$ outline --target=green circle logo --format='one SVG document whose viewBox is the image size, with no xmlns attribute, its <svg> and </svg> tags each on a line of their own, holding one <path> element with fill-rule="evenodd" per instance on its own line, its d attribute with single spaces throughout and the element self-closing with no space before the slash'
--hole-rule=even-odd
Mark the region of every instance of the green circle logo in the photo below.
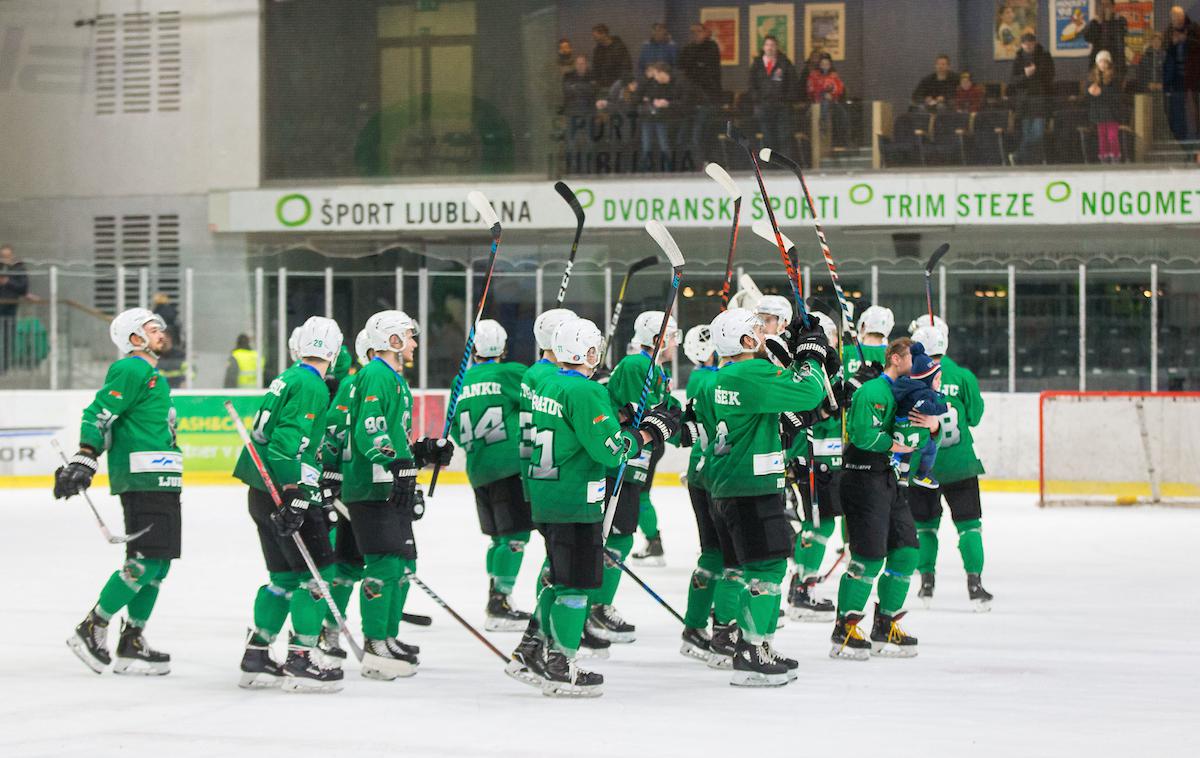
<svg viewBox="0 0 1200 758">
<path fill-rule="evenodd" d="M 1071 195 L 1072 190 L 1070 184 L 1065 181 L 1060 180 L 1051 182 L 1046 186 L 1046 196 L 1049 201 L 1057 203 L 1066 201 Z"/>
<path fill-rule="evenodd" d="M 311 203 L 305 195 L 293 192 L 280 198 L 276 206 L 276 215 L 279 222 L 286 227 L 297 227 L 306 223 L 311 216 Z"/>
<path fill-rule="evenodd" d="M 580 203 L 581 208 L 587 209 L 594 203 L 595 199 L 594 193 L 591 189 L 575 189 L 575 194 Z"/>
<path fill-rule="evenodd" d="M 871 185 L 864 183 L 859 183 L 851 186 L 849 190 L 849 198 L 851 202 L 857 205 L 863 205 L 869 203 L 873 199 L 874 193 Z"/>
</svg>

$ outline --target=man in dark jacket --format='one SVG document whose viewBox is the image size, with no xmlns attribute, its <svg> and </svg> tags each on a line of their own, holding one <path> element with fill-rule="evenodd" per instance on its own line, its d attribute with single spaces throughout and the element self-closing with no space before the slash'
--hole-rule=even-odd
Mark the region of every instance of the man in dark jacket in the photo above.
<svg viewBox="0 0 1200 758">
<path fill-rule="evenodd" d="M 702 96 L 697 103 L 691 119 L 690 140 L 697 164 L 705 162 L 710 138 L 712 114 L 721 101 L 721 67 L 719 46 L 712 38 L 712 31 L 704 25 L 694 24 L 690 28 L 692 41 L 682 48 L 679 57 L 679 69 L 683 77 L 698 89 Z"/>
<path fill-rule="evenodd" d="M 5 372 L 10 364 L 16 332 L 18 302 L 28 294 L 29 282 L 24 263 L 16 259 L 13 247 L 4 244 L 0 249 L 0 373 Z"/>
<path fill-rule="evenodd" d="M 799 91 L 795 68 L 787 57 L 778 48 L 778 40 L 773 36 L 769 35 L 764 38 L 761 54 L 753 60 L 750 74 L 749 91 L 754 107 L 754 113 L 764 137 L 765 145 L 793 155 L 790 133 L 790 112 L 791 104 Z"/>
<path fill-rule="evenodd" d="M 574 59 L 573 69 L 565 74 L 562 81 L 563 106 L 568 150 L 587 150 L 590 146 L 591 130 L 597 95 L 595 82 L 589 69 L 586 56 L 580 55 Z"/>
<path fill-rule="evenodd" d="M 643 90 L 642 121 L 642 150 L 651 160 L 658 158 L 662 163 L 651 164 L 667 166 L 665 156 L 671 156 L 675 147 L 675 135 L 691 112 L 700 93 L 698 89 L 684 78 L 674 76 L 669 64 L 657 63 L 647 68 L 653 73 Z"/>
<path fill-rule="evenodd" d="M 1046 120 L 1051 112 L 1054 77 L 1054 63 L 1049 53 L 1038 43 L 1034 34 L 1028 32 L 1022 35 L 1020 48 L 1017 52 L 1012 68 L 1009 96 L 1016 101 L 1016 113 L 1021 125 L 1022 137 L 1019 149 L 1008 157 L 1013 165 L 1045 160 L 1043 141 Z"/>
<path fill-rule="evenodd" d="M 959 84 L 959 76 L 952 70 L 949 55 L 939 54 L 935 60 L 935 71 L 920 80 L 912 95 L 912 100 L 915 105 L 930 111 L 936 111 L 950 108 L 953 104 L 957 88 Z"/>
<path fill-rule="evenodd" d="M 1177 140 L 1184 142 L 1195 140 L 1199 133 L 1196 95 L 1200 88 L 1200 29 L 1187 15 L 1181 7 L 1176 6 L 1170 9 L 1170 22 L 1164 36 L 1163 44 L 1165 51 L 1162 78 L 1162 87 L 1164 94 L 1164 104 L 1172 133 Z"/>
<path fill-rule="evenodd" d="M 1116 14 L 1114 0 L 1100 0 L 1098 16 L 1090 21 L 1083 33 L 1084 39 L 1091 45 L 1090 62 L 1094 65 L 1096 56 L 1102 50 L 1108 50 L 1112 57 L 1115 71 L 1115 80 L 1119 86 L 1124 80 L 1127 64 L 1126 60 L 1125 41 L 1127 30 L 1127 22 L 1125 18 Z"/>
<path fill-rule="evenodd" d="M 592 57 L 592 71 L 597 87 L 604 92 L 617 80 L 629 80 L 632 70 L 632 66 L 629 51 L 619 36 L 610 35 L 608 28 L 605 24 L 596 24 L 591 32 L 596 43 Z"/>
</svg>

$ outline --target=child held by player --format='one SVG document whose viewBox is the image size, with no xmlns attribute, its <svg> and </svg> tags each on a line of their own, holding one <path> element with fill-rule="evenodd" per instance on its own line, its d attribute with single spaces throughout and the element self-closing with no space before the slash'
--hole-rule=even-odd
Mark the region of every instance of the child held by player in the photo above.
<svg viewBox="0 0 1200 758">
<path fill-rule="evenodd" d="M 911 412 L 929 416 L 940 416 L 948 412 L 947 400 L 941 393 L 941 367 L 930 358 L 921 343 L 913 343 L 910 349 L 912 360 L 912 368 L 909 375 L 900 377 L 892 384 L 891 389 L 897 405 L 896 417 L 898 422 L 906 422 Z M 937 454 L 937 440 L 930 435 L 913 453 L 896 453 L 895 458 L 903 471 L 907 469 L 913 457 L 917 457 L 917 467 L 910 480 L 912 484 L 936 490 L 940 484 L 931 476 Z"/>
</svg>

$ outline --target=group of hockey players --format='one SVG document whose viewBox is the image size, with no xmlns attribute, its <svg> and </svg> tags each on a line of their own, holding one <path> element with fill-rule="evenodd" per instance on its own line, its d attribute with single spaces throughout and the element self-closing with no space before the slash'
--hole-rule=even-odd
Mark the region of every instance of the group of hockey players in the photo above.
<svg viewBox="0 0 1200 758">
<path fill-rule="evenodd" d="M 976 378 L 948 357 L 948 326 L 930 313 L 911 322 L 909 336 L 892 339 L 892 311 L 872 305 L 853 324 L 820 313 L 796 314 L 787 298 L 743 289 L 710 323 L 693 326 L 683 337 L 684 354 L 694 363 L 682 403 L 672 393 L 671 364 L 681 336 L 673 318 L 659 310 L 637 315 L 630 352 L 608 371 L 606 337 L 594 323 L 563 307 L 546 310 L 533 323 L 538 359 L 530 366 L 506 360 L 508 334 L 494 319 L 479 320 L 460 392 L 449 402 L 451 439 L 413 434 L 413 395 L 404 376 L 421 336 L 417 322 L 398 310 L 371 315 L 355 341 L 356 367 L 336 322 L 313 316 L 291 335 L 292 365 L 271 382 L 249 424 L 252 449 L 243 450 L 233 474 L 248 487 L 248 509 L 261 545 L 267 580 L 256 592 L 241 669 L 241 687 L 318 693 L 342 689 L 344 652 L 338 624 L 358 586 L 363 676 L 385 681 L 418 673 L 420 650 L 397 637 L 417 557 L 414 525 L 426 508 L 417 473 L 427 466 L 446 466 L 460 447 L 487 547 L 486 630 L 523 632 L 505 672 L 553 697 L 601 695 L 604 677 L 577 664 L 581 656 L 608 657 L 612 646 L 635 642 L 637 630 L 614 605 L 640 522 L 648 549 L 631 557 L 661 561 L 662 549 L 648 495 L 666 444 L 690 448 L 685 481 L 699 532 L 700 554 L 690 578 L 680 652 L 729 673 L 736 686 L 780 686 L 796 678 L 799 664 L 775 648 L 780 616 L 832 624 L 831 657 L 916 656 L 917 640 L 900 626 L 912 574 L 920 573 L 919 598 L 932 601 L 943 498 L 950 508 L 973 606 L 986 611 L 993 597 L 984 589 L 979 474 L 971 433 L 984 412 Z M 129 540 L 124 565 L 113 574 L 67 644 L 95 672 L 166 674 L 171 657 L 150 647 L 142 633 L 181 541 L 180 495 L 184 462 L 176 442 L 170 390 L 156 367 L 167 327 L 155 313 L 135 308 L 114 318 L 110 335 L 121 353 L 82 419 L 78 452 L 55 474 L 54 497 L 70 497 L 88 488 L 106 451 L 112 492 L 121 498 Z M 526 614 L 509 602 L 533 533 L 544 542 L 546 559 L 536 577 L 536 605 Z M 828 546 L 840 527 L 846 564 L 833 601 L 817 596 Z M 114 659 L 107 646 L 107 626 L 125 608 Z M 286 660 L 277 662 L 271 648 L 291 617 Z M 861 631 L 873 587 L 877 596 L 870 631 Z M 340 614 L 327 607 L 326 587 Z"/>
</svg>

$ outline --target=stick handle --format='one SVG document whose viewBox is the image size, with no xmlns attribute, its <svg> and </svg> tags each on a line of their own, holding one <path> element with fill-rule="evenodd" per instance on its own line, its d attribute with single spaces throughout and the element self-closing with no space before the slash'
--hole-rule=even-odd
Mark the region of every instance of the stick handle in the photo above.
<svg viewBox="0 0 1200 758">
<path fill-rule="evenodd" d="M 686 626 L 686 622 L 682 616 L 656 592 L 624 563 L 616 552 L 606 548 L 605 550 L 608 557 L 616 566 L 628 575 L 655 600 L 668 611 L 682 624 Z"/>
<path fill-rule="evenodd" d="M 104 537 L 110 542 L 114 542 L 114 537 L 103 520 L 98 510 L 91 499 L 89 494 L 85 488 L 80 493 L 91 510 Z M 64 467 L 69 465 L 69 460 L 57 440 L 52 438 L 51 443 L 52 447 L 56 450 L 63 463 Z"/>
<path fill-rule="evenodd" d="M 511 659 L 501 651 L 452 608 L 414 573 L 410 571 L 407 575 L 409 579 L 415 583 L 437 604 L 446 611 L 458 622 L 506 664 Z"/>
</svg>

